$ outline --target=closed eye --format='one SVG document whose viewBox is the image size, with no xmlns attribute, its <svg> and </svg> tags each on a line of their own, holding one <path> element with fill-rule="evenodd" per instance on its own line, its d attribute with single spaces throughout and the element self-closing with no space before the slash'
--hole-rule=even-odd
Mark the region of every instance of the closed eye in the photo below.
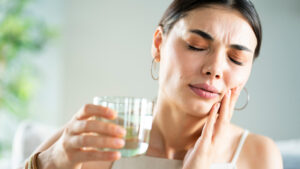
<svg viewBox="0 0 300 169">
<path fill-rule="evenodd" d="M 197 48 L 193 46 L 189 45 L 188 44 L 188 48 L 191 50 L 196 51 L 204 51 L 206 49 L 201 48 Z"/>
<path fill-rule="evenodd" d="M 242 63 L 237 61 L 230 57 L 228 58 L 234 63 L 241 66 L 244 64 Z"/>
</svg>

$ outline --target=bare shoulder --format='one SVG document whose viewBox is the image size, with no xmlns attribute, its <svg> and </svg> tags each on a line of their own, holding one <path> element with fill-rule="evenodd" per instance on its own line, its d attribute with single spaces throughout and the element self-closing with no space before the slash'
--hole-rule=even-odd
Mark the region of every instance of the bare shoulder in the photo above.
<svg viewBox="0 0 300 169">
<path fill-rule="evenodd" d="M 239 160 L 237 165 L 245 166 L 241 168 L 258 169 L 283 169 L 282 158 L 279 150 L 277 146 L 273 140 L 265 136 L 260 135 L 252 133 L 249 133 L 249 134 L 244 144 L 243 149 L 240 156 L 241 160 Z"/>
</svg>

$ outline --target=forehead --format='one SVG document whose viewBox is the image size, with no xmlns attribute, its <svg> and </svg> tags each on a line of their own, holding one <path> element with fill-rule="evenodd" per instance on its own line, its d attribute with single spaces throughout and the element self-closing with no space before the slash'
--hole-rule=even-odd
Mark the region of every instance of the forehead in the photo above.
<svg viewBox="0 0 300 169">
<path fill-rule="evenodd" d="M 215 5 L 211 6 L 198 8 L 187 13 L 188 14 L 176 23 L 173 29 L 183 36 L 193 29 L 199 29 L 209 34 L 217 41 L 228 44 L 239 44 L 247 46 L 254 50 L 256 46 L 257 42 L 256 37 L 250 25 L 244 17 L 238 11 L 231 9 L 220 6 Z"/>
</svg>

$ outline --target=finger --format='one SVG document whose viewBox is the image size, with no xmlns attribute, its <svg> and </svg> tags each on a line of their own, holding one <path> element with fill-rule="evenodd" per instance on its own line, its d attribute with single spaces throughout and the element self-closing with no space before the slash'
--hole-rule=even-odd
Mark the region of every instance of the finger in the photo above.
<svg viewBox="0 0 300 169">
<path fill-rule="evenodd" d="M 117 117 L 117 112 L 114 111 L 106 107 L 99 105 L 87 104 L 83 106 L 76 116 L 76 119 L 80 120 L 89 118 L 94 116 L 107 118 L 109 119 L 113 119 Z"/>
<path fill-rule="evenodd" d="M 121 158 L 121 156 L 120 152 L 107 152 L 94 150 L 90 150 L 86 149 L 87 150 L 79 150 L 75 153 L 73 153 L 73 155 L 71 159 L 69 160 L 80 162 L 97 161 L 113 161 L 117 160 Z"/>
<path fill-rule="evenodd" d="M 86 135 L 80 135 L 74 136 L 69 139 L 70 146 L 76 149 L 80 149 L 85 147 L 94 148 L 107 148 L 118 149 L 122 148 L 125 144 L 125 143 L 124 139 L 114 137 L 104 136 L 94 135 L 88 134 L 84 134 Z"/>
<path fill-rule="evenodd" d="M 231 90 L 229 90 L 223 98 L 221 102 L 221 105 L 219 113 L 220 113 L 219 120 L 218 118 L 217 122 L 228 122 L 230 121 L 229 116 L 230 118 L 230 113 L 229 109 L 230 103 L 231 94 Z"/>
<path fill-rule="evenodd" d="M 70 134 L 72 135 L 76 135 L 84 133 L 96 133 L 101 135 L 105 135 L 119 137 L 124 137 L 126 134 L 126 130 L 122 127 L 116 124 L 106 122 L 98 120 L 77 120 L 70 125 Z"/>
<path fill-rule="evenodd" d="M 229 109 L 229 107 L 231 91 L 229 90 L 225 96 L 223 98 L 221 102 L 221 104 L 219 112 L 219 116 L 216 120 L 214 128 L 215 128 L 215 132 L 213 137 L 212 140 L 214 143 L 217 137 L 221 135 L 222 131 L 224 131 L 226 129 L 226 125 L 230 123 L 229 115 L 227 114 L 230 114 Z"/>
<path fill-rule="evenodd" d="M 203 128 L 201 138 L 202 136 L 203 140 L 211 140 L 213 134 L 214 126 L 216 120 L 218 109 L 219 111 L 220 103 L 216 103 L 212 108 L 209 115 L 208 119 Z"/>
</svg>

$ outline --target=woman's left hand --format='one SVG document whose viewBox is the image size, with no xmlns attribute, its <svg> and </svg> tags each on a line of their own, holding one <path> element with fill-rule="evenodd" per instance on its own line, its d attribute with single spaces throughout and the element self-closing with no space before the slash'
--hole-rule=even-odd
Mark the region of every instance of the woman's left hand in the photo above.
<svg viewBox="0 0 300 169">
<path fill-rule="evenodd" d="M 221 143 L 227 135 L 229 126 L 230 126 L 230 122 L 235 104 L 238 98 L 241 88 L 237 86 L 236 88 L 229 90 L 220 103 L 216 103 L 210 110 L 208 119 L 205 124 L 202 130 L 202 134 L 201 135 L 196 142 L 193 148 L 188 151 L 184 159 L 183 164 L 183 169 L 209 169 L 213 161 L 216 157 L 220 146 L 225 146 Z M 219 116 L 218 114 L 219 111 Z"/>
</svg>

